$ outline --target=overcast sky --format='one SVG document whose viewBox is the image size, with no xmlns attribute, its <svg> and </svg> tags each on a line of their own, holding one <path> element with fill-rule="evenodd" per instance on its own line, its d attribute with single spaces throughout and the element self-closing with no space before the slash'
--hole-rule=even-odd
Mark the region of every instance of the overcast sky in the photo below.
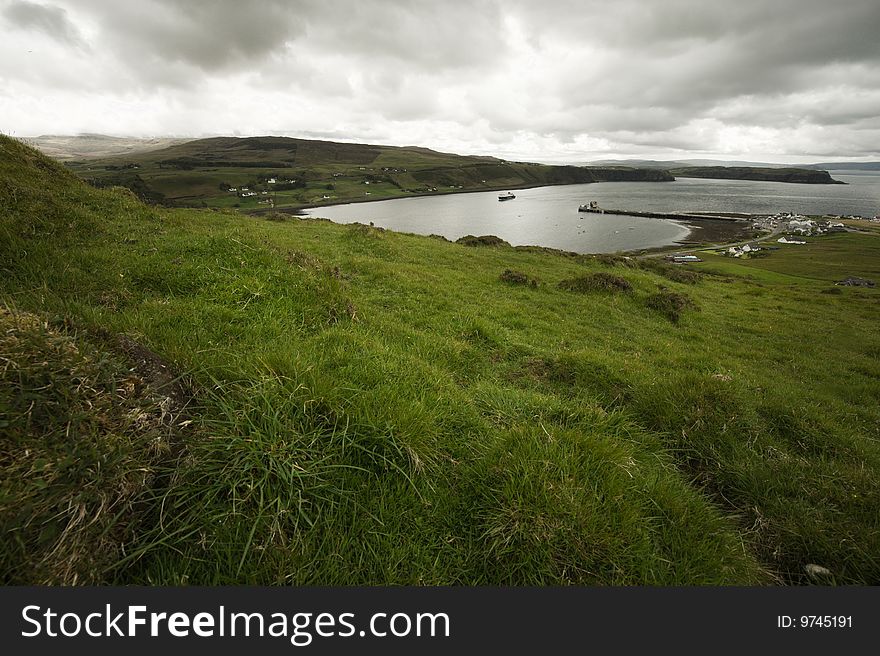
<svg viewBox="0 0 880 656">
<path fill-rule="evenodd" d="M 518 160 L 575 162 L 618 157 L 680 158 L 702 157 L 800 163 L 833 159 L 880 159 L 880 0 L 525 0 L 521 1 L 243 0 L 0 0 L 0 131 L 18 136 L 91 132 L 125 136 L 281 135 L 399 145 L 419 145 L 462 154 L 491 154 Z"/>
</svg>

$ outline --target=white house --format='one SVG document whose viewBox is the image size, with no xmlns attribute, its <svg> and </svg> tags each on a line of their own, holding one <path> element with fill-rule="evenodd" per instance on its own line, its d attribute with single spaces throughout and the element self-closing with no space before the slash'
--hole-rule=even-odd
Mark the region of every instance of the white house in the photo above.
<svg viewBox="0 0 880 656">
<path fill-rule="evenodd" d="M 806 233 L 810 233 L 813 229 L 815 225 L 813 221 L 795 219 L 788 222 L 788 230 L 792 232 Z"/>
</svg>

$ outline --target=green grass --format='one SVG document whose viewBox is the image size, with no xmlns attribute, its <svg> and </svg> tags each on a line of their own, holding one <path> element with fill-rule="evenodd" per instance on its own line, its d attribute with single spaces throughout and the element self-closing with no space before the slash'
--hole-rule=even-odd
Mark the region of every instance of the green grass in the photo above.
<svg viewBox="0 0 880 656">
<path fill-rule="evenodd" d="M 0 557 L 3 584 L 87 584 L 105 581 L 105 571 L 123 559 L 126 547 L 147 529 L 140 523 L 156 498 L 150 494 L 157 478 L 173 459 L 174 443 L 169 437 L 171 424 L 166 401 L 116 357 L 58 325 L 53 325 L 31 314 L 0 309 L 0 428 L 3 434 L 0 451 L 3 475 L 0 485 L 0 519 L 5 533 Z"/>
<path fill-rule="evenodd" d="M 122 437 L 126 457 L 110 458 L 106 490 L 135 463 L 149 473 L 105 533 L 116 537 L 75 581 L 156 584 L 634 584 L 663 585 L 809 583 L 806 564 L 826 566 L 837 583 L 880 583 L 880 337 L 877 332 L 880 291 L 859 288 L 827 296 L 829 274 L 812 274 L 794 249 L 752 262 L 707 261 L 702 276 L 677 276 L 661 266 L 644 268 L 613 258 L 570 257 L 507 247 L 470 248 L 440 240 L 315 220 L 264 220 L 227 211 L 161 209 L 143 205 L 124 189 L 93 190 L 47 159 L 11 140 L 0 137 L 0 303 L 35 331 L 18 350 L 2 345 L 1 420 L 19 422 L 33 393 L 88 408 L 89 389 L 105 389 L 126 364 L 112 336 L 122 333 L 162 356 L 194 385 L 187 426 L 165 428 L 175 454 L 154 453 L 128 425 L 124 408 L 79 417 L 86 429 L 66 433 L 67 414 L 2 433 L 3 502 L 3 563 L 19 582 L 71 582 L 64 569 L 42 567 L 24 555 L 30 543 L 60 554 L 80 551 L 98 537 L 52 511 L 79 494 L 81 477 L 60 482 L 35 464 L 45 448 L 68 448 L 84 471 L 108 449 L 102 434 Z M 868 276 L 878 238 L 868 234 L 832 240 L 817 263 Z M 109 384 L 77 387 L 82 365 L 51 351 L 45 340 L 65 340 L 104 364 L 92 376 Z M 574 293 L 558 287 L 562 281 L 611 279 L 624 278 L 631 291 Z M 658 293 L 687 294 L 674 323 L 648 303 Z M 513 285 L 500 278 L 509 269 L 541 284 Z M 136 403 L 145 408 L 162 401 L 145 385 Z M 53 370 L 51 385 L 19 372 Z"/>
<path fill-rule="evenodd" d="M 758 270 L 780 274 L 790 279 L 794 277 L 809 281 L 839 281 L 851 276 L 880 280 L 880 240 L 855 233 L 843 233 L 803 239 L 809 243 L 802 245 L 780 245 L 780 250 L 767 257 L 741 260 L 733 260 L 709 253 L 704 266 L 717 267 L 719 261 L 732 262 L 730 270 L 760 275 Z"/>
</svg>

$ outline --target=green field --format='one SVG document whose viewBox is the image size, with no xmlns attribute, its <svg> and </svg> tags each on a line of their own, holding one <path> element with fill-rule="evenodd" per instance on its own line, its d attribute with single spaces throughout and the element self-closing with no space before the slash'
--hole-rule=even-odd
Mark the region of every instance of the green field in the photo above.
<svg viewBox="0 0 880 656">
<path fill-rule="evenodd" d="M 702 271 L 609 256 L 574 257 L 528 248 L 469 247 L 432 238 L 281 216 L 251 217 L 228 210 L 168 209 L 144 205 L 125 189 L 93 189 L 36 151 L 0 136 L 0 518 L 3 583 L 549 585 L 880 584 L 880 290 L 832 287 L 838 276 L 877 277 L 880 236 L 847 234 L 744 262 L 708 257 Z"/>
<path fill-rule="evenodd" d="M 755 269 L 782 274 L 787 277 L 792 276 L 813 282 L 822 281 L 836 282 L 852 275 L 880 279 L 880 252 L 876 240 L 857 233 L 843 233 L 804 239 L 809 243 L 805 245 L 783 245 L 769 257 L 736 260 L 732 270 L 743 272 Z M 732 261 L 716 254 L 704 252 L 700 255 L 708 262 L 702 267 L 716 268 Z"/>
</svg>

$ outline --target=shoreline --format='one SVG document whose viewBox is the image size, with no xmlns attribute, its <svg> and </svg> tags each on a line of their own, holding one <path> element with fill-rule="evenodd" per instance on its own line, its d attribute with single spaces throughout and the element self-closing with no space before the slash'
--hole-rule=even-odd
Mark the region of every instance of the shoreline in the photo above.
<svg viewBox="0 0 880 656">
<path fill-rule="evenodd" d="M 603 252 L 594 251 L 580 252 L 536 244 L 522 244 L 509 246 L 515 249 L 536 249 L 541 251 L 566 256 L 617 255 L 631 255 L 635 256 L 669 251 L 696 250 L 719 241 L 729 241 L 743 237 L 743 234 L 730 234 L 730 230 L 719 230 L 720 225 L 713 226 L 717 229 L 711 233 L 712 226 L 700 225 L 693 221 L 661 219 L 670 221 L 688 229 L 688 233 L 682 238 L 671 243 L 659 246 Z M 356 221 L 349 223 L 338 223 L 328 218 L 300 214 L 292 215 L 304 221 L 328 222 L 341 226 L 368 226 L 398 234 L 430 238 L 441 238 L 451 244 L 457 241 L 441 235 L 417 233 L 367 224 Z M 733 224 L 745 227 L 745 219 L 717 219 L 717 223 L 727 228 Z"/>
<path fill-rule="evenodd" d="M 689 231 L 685 236 L 671 243 L 660 246 L 611 251 L 606 254 L 638 255 L 696 249 L 721 241 L 734 241 L 748 239 L 747 231 L 751 221 L 758 215 L 740 212 L 715 211 L 647 212 L 643 211 L 605 210 L 603 214 L 659 219 L 678 224 Z M 293 207 L 267 208 L 240 212 L 249 216 L 264 216 L 274 214 L 281 214 L 307 220 L 324 220 L 336 223 L 330 219 L 306 213 L 309 210 L 400 199 L 461 194 L 494 192 L 515 189 L 530 189 L 594 183 L 555 183 L 452 191 L 420 192 L 405 196 L 377 198 L 361 198 L 329 204 L 312 204 Z M 522 244 L 513 248 L 534 248 L 566 254 L 587 255 L 604 254 L 598 252 L 579 252 L 533 244 Z M 400 233 L 421 236 L 431 236 L 383 227 L 382 229 Z M 339 225 L 366 225 L 357 221 Z M 456 241 L 443 237 L 451 242 Z"/>
<path fill-rule="evenodd" d="M 354 204 L 386 201 L 412 198 L 494 192 L 512 190 L 534 189 L 545 187 L 556 187 L 586 184 L 597 184 L 597 182 L 589 182 L 567 183 L 555 183 L 527 184 L 505 186 L 501 186 L 477 189 L 466 189 L 451 191 L 421 192 L 413 192 L 405 195 L 377 198 L 360 198 L 324 204 L 308 204 L 293 206 L 283 206 L 276 208 L 264 208 L 245 210 L 241 211 L 242 214 L 251 215 L 259 215 L 276 212 L 294 215 L 302 215 L 305 210 L 334 207 Z M 656 181 L 644 181 L 659 184 L 673 182 L 675 180 L 658 180 Z"/>
</svg>

